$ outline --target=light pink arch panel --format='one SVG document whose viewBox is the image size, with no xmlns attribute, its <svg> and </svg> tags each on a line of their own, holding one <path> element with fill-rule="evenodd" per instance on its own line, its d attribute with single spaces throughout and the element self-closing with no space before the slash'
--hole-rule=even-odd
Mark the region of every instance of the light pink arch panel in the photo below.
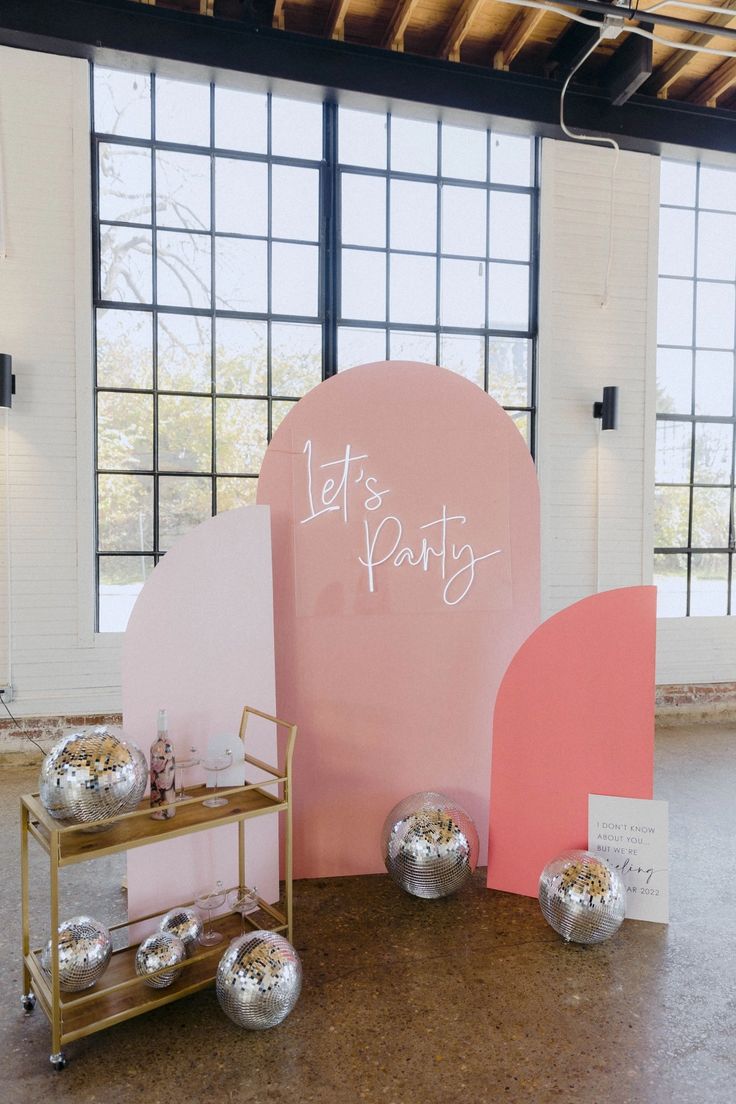
<svg viewBox="0 0 736 1104">
<path fill-rule="evenodd" d="M 503 679 L 495 707 L 491 783 L 490 849 L 488 887 L 536 897 L 542 866 L 566 848 L 587 848 L 588 794 L 652 798 L 654 735 L 656 587 L 633 587 L 609 591 L 583 599 L 546 620 L 520 648 Z"/>
<path fill-rule="evenodd" d="M 275 700 L 270 523 L 268 507 L 252 506 L 223 513 L 201 524 L 178 541 L 151 574 L 135 604 L 124 639 L 122 673 L 124 735 L 138 742 L 149 758 L 159 708 L 166 708 L 176 756 L 186 758 L 192 745 L 205 752 L 209 736 L 237 733 L 245 703 L 274 714 Z M 237 885 L 237 828 L 233 825 L 129 851 L 128 856 L 128 915 L 146 915 L 192 899 L 197 891 L 222 879 L 226 885 Z M 246 822 L 247 878 L 267 901 L 278 900 L 278 830 L 275 817 L 264 817 Z M 251 718 L 248 727 L 248 747 L 254 756 L 273 763 L 277 741 L 272 727 Z M 206 781 L 202 768 L 189 771 L 187 782 Z"/>
<path fill-rule="evenodd" d="M 259 483 L 259 501 L 272 506 L 278 710 L 300 725 L 295 760 L 295 874 L 304 877 L 369 873 L 383 870 L 379 844 L 382 822 L 395 802 L 413 791 L 439 788 L 466 805 L 486 839 L 491 718 L 497 687 L 510 658 L 538 623 L 539 585 L 538 486 L 528 449 L 507 413 L 475 385 L 437 366 L 403 362 L 385 362 L 354 368 L 323 383 L 303 398 L 281 425 L 268 448 Z"/>
</svg>

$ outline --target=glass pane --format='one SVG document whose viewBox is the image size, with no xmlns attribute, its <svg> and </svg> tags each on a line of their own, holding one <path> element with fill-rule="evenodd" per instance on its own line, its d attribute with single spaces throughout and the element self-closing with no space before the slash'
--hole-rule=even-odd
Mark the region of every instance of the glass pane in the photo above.
<svg viewBox="0 0 736 1104">
<path fill-rule="evenodd" d="M 161 395 L 158 400 L 158 462 L 160 471 L 211 471 L 212 442 L 211 437 L 212 404 L 208 398 Z"/>
<path fill-rule="evenodd" d="M 442 144 L 442 175 L 450 177 L 482 181 L 486 181 L 487 151 L 487 131 L 452 126 L 448 124 L 442 124 L 441 138 Z"/>
<path fill-rule="evenodd" d="M 701 211 L 698 216 L 698 246 L 697 269 L 699 277 L 733 280 L 736 278 L 736 215 L 718 214 Z M 692 217 L 690 212 L 675 212 L 687 218 Z"/>
<path fill-rule="evenodd" d="M 530 447 L 530 439 L 531 425 L 530 414 L 527 412 L 513 412 L 510 415 L 514 423 L 524 439 L 527 447 Z"/>
<path fill-rule="evenodd" d="M 711 284 L 697 281 L 696 331 L 696 342 L 698 346 L 730 349 L 734 348 L 734 326 L 735 290 L 733 285 Z"/>
<path fill-rule="evenodd" d="M 158 386 L 163 390 L 198 391 L 211 391 L 211 322 L 209 318 L 158 313 Z"/>
<path fill-rule="evenodd" d="M 501 405 L 509 407 L 531 405 L 531 343 L 526 340 L 499 338 L 490 337 L 489 341 L 488 360 L 489 392 Z"/>
<path fill-rule="evenodd" d="M 487 235 L 486 218 L 487 196 L 484 189 L 450 186 L 444 185 L 442 189 L 442 253 L 446 253 L 483 257 L 487 256 Z"/>
<path fill-rule="evenodd" d="M 216 241 L 216 304 L 219 309 L 236 311 L 265 313 L 267 309 L 267 246 L 265 241 L 218 237 Z"/>
<path fill-rule="evenodd" d="M 391 360 L 401 360 L 432 364 L 436 364 L 436 339 L 434 333 L 427 333 L 408 331 L 391 331 L 389 344 Z"/>
<path fill-rule="evenodd" d="M 215 145 L 220 148 L 265 154 L 267 150 L 267 96 L 262 93 L 254 93 L 217 86 L 215 90 Z"/>
<path fill-rule="evenodd" d="M 695 240 L 695 212 L 670 208 L 662 208 L 660 212 L 659 245 L 659 275 L 693 276 L 694 272 Z M 699 242 L 698 254 L 700 267 L 701 242 Z"/>
<path fill-rule="evenodd" d="M 156 208 L 158 225 L 207 230 L 210 225 L 210 160 L 208 156 L 159 150 L 156 154 Z"/>
<path fill-rule="evenodd" d="M 189 145 L 210 145 L 210 84 L 199 84 L 169 79 L 157 76 L 155 83 L 156 121 L 156 139 L 160 141 L 173 142 Z"/>
<path fill-rule="evenodd" d="M 660 201 L 664 204 L 671 204 L 694 207 L 695 203 L 696 187 L 696 165 L 691 163 L 663 160 L 661 164 L 660 191 Z"/>
<path fill-rule="evenodd" d="M 657 339 L 659 344 L 684 345 L 691 345 L 693 340 L 693 285 L 691 281 L 660 278 L 658 288 L 658 324 Z"/>
<path fill-rule="evenodd" d="M 672 349 L 660 348 L 657 352 L 657 412 L 662 413 L 690 414 L 692 410 L 692 365 L 693 357 L 690 349 Z"/>
<path fill-rule="evenodd" d="M 99 561 L 99 632 L 124 632 L 137 597 L 154 566 L 154 556 L 138 556 L 134 557 L 122 556 L 100 556 Z"/>
<path fill-rule="evenodd" d="M 350 249 L 342 249 L 340 290 L 341 298 L 341 317 L 380 321 L 386 318 L 386 254 Z"/>
<path fill-rule="evenodd" d="M 97 384 L 118 387 L 151 388 L 153 383 L 152 366 L 153 353 L 152 344 L 152 316 L 147 312 L 107 309 L 101 309 L 96 312 Z"/>
<path fill-rule="evenodd" d="M 733 428 L 730 424 L 707 423 L 696 423 L 695 431 L 694 482 L 720 484 L 727 484 L 731 482 L 732 466 Z"/>
<path fill-rule="evenodd" d="M 341 163 L 381 169 L 386 167 L 387 143 L 387 118 L 384 112 L 377 114 L 339 107 L 339 159 Z"/>
<path fill-rule="evenodd" d="M 317 316 L 319 310 L 318 301 L 319 252 L 317 246 L 273 243 L 272 251 L 271 309 L 275 314 Z"/>
<path fill-rule="evenodd" d="M 440 363 L 443 367 L 454 371 L 482 387 L 484 386 L 484 338 L 479 335 L 467 335 L 443 334 L 440 338 Z"/>
<path fill-rule="evenodd" d="M 144 74 L 102 68 L 94 65 L 94 123 L 97 132 L 130 137 L 151 138 L 150 77 Z"/>
<path fill-rule="evenodd" d="M 271 416 L 272 426 L 272 437 L 286 416 L 297 403 L 280 400 L 272 402 L 272 412 Z"/>
<path fill-rule="evenodd" d="M 662 483 L 689 483 L 691 454 L 692 430 L 690 423 L 671 421 L 657 421 L 656 436 L 656 481 Z"/>
<path fill-rule="evenodd" d="M 268 409 L 266 400 L 232 399 L 218 399 L 216 403 L 216 452 L 218 473 L 250 473 L 257 474 L 261 466 L 267 443 L 267 425 Z"/>
<path fill-rule="evenodd" d="M 732 417 L 733 412 L 734 356 L 731 352 L 697 351 L 695 358 L 696 369 L 695 374 L 695 412 L 703 415 Z"/>
<path fill-rule="evenodd" d="M 386 332 L 382 329 L 366 329 L 346 327 L 339 327 L 338 332 L 338 370 L 343 370 L 361 364 L 385 361 L 387 357 L 386 352 Z"/>
<path fill-rule="evenodd" d="M 272 99 L 272 151 L 274 155 L 315 160 L 321 160 L 323 145 L 323 111 L 321 103 L 298 100 L 283 99 L 275 96 Z"/>
<path fill-rule="evenodd" d="M 532 185 L 532 139 L 524 137 L 491 133 L 490 178 L 493 183 L 527 186 Z"/>
<path fill-rule="evenodd" d="M 730 488 L 697 488 L 693 489 L 693 513 L 691 546 L 695 548 L 728 548 L 731 493 Z"/>
<path fill-rule="evenodd" d="M 274 237 L 298 239 L 308 241 L 317 241 L 319 236 L 319 170 L 289 166 L 273 165 L 272 170 L 272 233 Z"/>
<path fill-rule="evenodd" d="M 149 150 L 134 146 L 123 146 L 100 143 L 98 156 L 99 178 L 99 217 L 103 220 L 151 224 L 151 156 Z"/>
<path fill-rule="evenodd" d="M 461 260 L 442 258 L 441 263 L 441 324 L 445 325 L 481 328 L 485 325 L 485 267 L 485 261 Z"/>
<path fill-rule="evenodd" d="M 158 303 L 162 305 L 198 308 L 210 307 L 211 283 L 211 269 L 210 240 L 208 236 L 169 231 L 158 231 L 157 236 L 157 291 Z"/>
<path fill-rule="evenodd" d="M 687 590 L 687 556 L 677 554 L 675 555 L 654 555 L 654 583 L 657 587 L 657 617 L 682 617 L 686 616 Z"/>
<path fill-rule="evenodd" d="M 152 232 L 148 230 L 109 226 L 100 226 L 100 291 L 102 300 L 143 303 L 152 303 Z"/>
<path fill-rule="evenodd" d="M 218 232 L 266 236 L 268 231 L 268 169 L 267 164 L 219 157 L 215 160 L 215 224 Z"/>
<path fill-rule="evenodd" d="M 529 325 L 529 271 L 528 266 L 498 263 L 490 263 L 489 268 L 489 325 L 493 328 L 527 330 Z"/>
<path fill-rule="evenodd" d="M 98 465 L 100 469 L 131 470 L 150 470 L 153 465 L 153 414 L 152 399 L 151 395 L 124 393 L 119 394 L 100 392 L 97 399 L 98 441 Z"/>
<path fill-rule="evenodd" d="M 390 260 L 390 317 L 392 321 L 419 324 L 434 324 L 436 319 L 436 259 L 431 257 L 392 254 Z"/>
<path fill-rule="evenodd" d="M 437 189 L 435 185 L 411 181 L 392 180 L 390 186 L 390 243 L 393 248 L 410 250 L 435 252 L 437 241 Z"/>
<path fill-rule="evenodd" d="M 393 115 L 391 119 L 391 171 L 437 175 L 437 123 L 403 118 Z"/>
<path fill-rule="evenodd" d="M 530 254 L 530 196 L 511 193 L 492 192 L 490 198 L 489 221 L 489 255 L 493 258 L 528 261 Z"/>
<path fill-rule="evenodd" d="M 185 534 L 212 515 L 212 481 L 209 477 L 195 476 L 164 476 L 159 479 L 159 547 L 161 551 L 168 551 L 178 538 Z"/>
<path fill-rule="evenodd" d="M 728 574 L 728 556 L 724 554 L 692 554 L 691 570 L 690 616 L 720 616 L 727 614 Z"/>
<path fill-rule="evenodd" d="M 701 208 L 710 208 L 728 211 L 736 211 L 736 173 L 730 170 L 701 165 L 700 171 L 698 203 Z"/>
<path fill-rule="evenodd" d="M 153 550 L 153 476 L 128 475 L 102 475 L 98 476 L 98 539 L 100 551 Z"/>
<path fill-rule="evenodd" d="M 267 394 L 267 324 L 260 321 L 237 319 L 217 318 L 215 355 L 216 361 L 216 391 L 235 394 Z"/>
<path fill-rule="evenodd" d="M 386 182 L 384 178 L 364 176 L 352 173 L 342 173 L 341 178 L 341 236 L 344 243 L 348 244 L 385 247 L 386 239 Z"/>
<path fill-rule="evenodd" d="M 218 478 L 216 482 L 217 494 L 217 513 L 219 514 L 231 509 L 256 504 L 257 478 Z"/>
<path fill-rule="evenodd" d="M 320 325 L 310 325 L 279 323 L 273 323 L 271 329 L 272 351 L 272 393 L 277 395 L 292 396 L 303 396 L 322 379 L 322 329 Z"/>
<path fill-rule="evenodd" d="M 655 487 L 654 543 L 656 547 L 669 548 L 688 547 L 689 508 L 690 492 L 688 487 Z"/>
</svg>

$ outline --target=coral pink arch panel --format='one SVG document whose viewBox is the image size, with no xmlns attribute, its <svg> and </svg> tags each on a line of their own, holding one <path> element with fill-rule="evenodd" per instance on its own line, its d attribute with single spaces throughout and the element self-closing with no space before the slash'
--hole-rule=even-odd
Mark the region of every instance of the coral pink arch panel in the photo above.
<svg viewBox="0 0 736 1104">
<path fill-rule="evenodd" d="M 315 388 L 287 416 L 268 447 L 259 482 L 258 501 L 272 507 L 277 706 L 280 715 L 299 724 L 294 780 L 294 859 L 297 878 L 381 872 L 380 829 L 394 802 L 420 789 L 440 789 L 466 806 L 486 839 L 491 716 L 499 682 L 513 654 L 539 622 L 539 489 L 528 449 L 509 416 L 473 383 L 436 366 L 405 362 L 385 362 L 349 369 Z"/>
<path fill-rule="evenodd" d="M 566 848 L 587 848 L 588 794 L 652 798 L 655 676 L 656 587 L 631 587 L 606 592 L 583 599 L 550 618 L 522 645 L 510 665 L 499 690 L 494 714 L 488 887 L 531 896 L 537 895 L 540 872 L 546 863 Z"/>
</svg>

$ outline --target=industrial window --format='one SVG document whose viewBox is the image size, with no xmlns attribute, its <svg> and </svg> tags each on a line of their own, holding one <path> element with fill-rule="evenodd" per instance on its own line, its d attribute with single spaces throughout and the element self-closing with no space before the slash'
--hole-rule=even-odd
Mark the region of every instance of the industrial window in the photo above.
<svg viewBox="0 0 736 1104">
<path fill-rule="evenodd" d="M 657 381 L 657 418 L 655 528 L 655 581 L 658 586 L 658 612 L 660 616 L 710 616 L 736 613 L 734 514 L 734 359 L 736 348 L 736 172 L 699 164 L 663 161 L 661 187 Z"/>
<path fill-rule="evenodd" d="M 97 602 L 99 631 L 121 631 L 147 575 L 177 537 L 216 512 L 254 501 L 259 470 L 268 439 L 292 404 L 322 379 L 356 363 L 385 358 L 438 362 L 477 382 L 508 409 L 531 448 L 534 440 L 534 339 L 536 323 L 536 152 L 533 140 L 491 132 L 217 85 L 93 67 L 93 112 Z"/>
</svg>

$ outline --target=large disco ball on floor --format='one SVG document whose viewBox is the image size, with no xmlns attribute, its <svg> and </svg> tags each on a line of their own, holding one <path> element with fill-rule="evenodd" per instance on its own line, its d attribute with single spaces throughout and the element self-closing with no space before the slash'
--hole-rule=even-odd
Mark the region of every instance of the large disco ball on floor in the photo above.
<svg viewBox="0 0 736 1104">
<path fill-rule="evenodd" d="M 124 742 L 101 726 L 90 731 L 67 735 L 52 748 L 43 761 L 39 781 L 40 799 L 51 816 L 66 825 L 108 819 L 136 807 L 144 795 L 148 774 L 147 761 L 142 751 L 132 742 Z"/>
<path fill-rule="evenodd" d="M 109 964 L 112 953 L 112 944 L 109 932 L 103 924 L 89 916 L 80 915 L 63 922 L 58 929 L 58 946 L 60 989 L 65 992 L 75 992 L 89 988 L 100 978 Z M 52 970 L 51 945 L 50 939 L 41 955 L 41 966 L 50 979 Z"/>
<path fill-rule="evenodd" d="M 585 944 L 593 944 L 605 941 L 617 932 L 625 916 L 626 890 L 620 875 L 601 858 L 586 851 L 573 850 L 564 853 L 547 864 L 541 874 L 539 885 L 539 902 L 543 915 L 552 928 L 567 941 Z"/>
<path fill-rule="evenodd" d="M 286 939 L 273 932 L 258 930 L 241 936 L 232 942 L 219 963 L 216 978 L 216 994 L 222 1010 L 238 1026 L 256 1030 L 270 1028 L 282 1022 L 294 1007 L 300 994 L 302 982 L 302 968 L 298 954 Z"/>
<path fill-rule="evenodd" d="M 178 978 L 182 971 L 182 964 L 186 958 L 186 949 L 182 939 L 168 932 L 159 931 L 145 939 L 137 949 L 135 960 L 135 972 L 141 976 L 146 984 L 154 988 L 166 988 Z M 165 970 L 161 973 L 154 973 L 159 970 Z"/>
<path fill-rule="evenodd" d="M 433 792 L 420 792 L 407 797 L 392 809 L 385 821 L 382 834 L 382 853 L 388 872 L 397 884 L 412 895 L 427 899 L 441 898 L 458 890 L 474 871 L 478 857 L 478 834 L 472 818 L 461 806 L 442 794 Z"/>
</svg>

